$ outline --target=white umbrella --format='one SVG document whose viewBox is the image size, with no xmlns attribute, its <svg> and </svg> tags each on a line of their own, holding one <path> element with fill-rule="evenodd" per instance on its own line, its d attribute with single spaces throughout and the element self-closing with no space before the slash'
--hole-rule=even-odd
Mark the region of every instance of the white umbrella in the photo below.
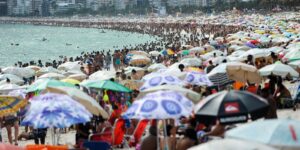
<svg viewBox="0 0 300 150">
<path fill-rule="evenodd" d="M 131 66 L 124 68 L 124 70 L 126 75 L 131 75 L 131 74 L 134 69 L 136 72 L 141 72 L 145 71 L 145 69 L 140 67 L 132 67 Z"/>
<path fill-rule="evenodd" d="M 251 142 L 243 140 L 231 139 L 224 139 L 220 140 L 214 140 L 207 143 L 198 145 L 188 149 L 189 150 L 233 150 L 237 149 L 244 150 L 276 150 L 278 149 L 259 143 L 255 142 Z"/>
<path fill-rule="evenodd" d="M 152 51 L 148 53 L 152 56 L 158 56 L 162 54 L 158 51 Z"/>
<path fill-rule="evenodd" d="M 129 51 L 128 54 L 139 55 L 140 55 L 144 56 L 149 57 L 149 54 L 147 52 L 143 51 Z"/>
<path fill-rule="evenodd" d="M 145 64 L 143 65 L 148 64 L 151 62 L 151 59 L 146 56 L 142 55 L 135 55 L 133 56 L 132 56 L 129 62 L 131 65 L 140 65 Z"/>
<path fill-rule="evenodd" d="M 2 72 L 6 74 L 13 74 L 20 77 L 24 77 L 26 78 L 33 77 L 35 75 L 35 71 L 33 69 L 27 68 L 12 67 L 9 67 L 2 69 Z"/>
<path fill-rule="evenodd" d="M 10 81 L 10 83 L 15 84 L 16 84 L 20 85 L 24 83 L 24 80 L 21 78 L 15 75 L 11 74 L 1 74 L 0 77 L 0 81 L 1 79 L 3 83 L 5 81 L 6 83 L 6 79 L 9 79 Z"/>
<path fill-rule="evenodd" d="M 15 84 L 7 83 L 5 84 L 0 85 L 0 91 L 7 90 L 12 90 L 19 89 L 22 87 L 20 86 Z"/>
<path fill-rule="evenodd" d="M 100 71 L 102 70 L 98 71 L 90 75 L 89 78 L 91 80 L 107 80 L 113 78 L 117 77 L 116 76 L 116 72 L 114 71 Z"/>
<path fill-rule="evenodd" d="M 241 55 L 240 56 L 239 58 L 242 60 L 247 60 L 248 55 L 252 55 L 254 59 L 255 58 L 266 57 L 270 54 L 270 51 L 265 50 L 267 49 L 262 49 L 254 48 L 256 49 L 251 49 L 247 51 Z"/>
<path fill-rule="evenodd" d="M 26 68 L 32 69 L 33 70 L 38 71 L 42 68 L 41 67 L 37 66 L 28 66 Z"/>
<path fill-rule="evenodd" d="M 154 72 L 159 70 L 162 69 L 166 69 L 168 68 L 164 65 L 160 63 L 156 63 L 158 64 L 153 64 L 150 66 L 149 66 L 147 70 L 150 72 Z"/>
<path fill-rule="evenodd" d="M 201 66 L 202 65 L 202 61 L 198 58 L 186 58 L 180 61 L 180 64 L 181 62 L 184 66 L 191 67 Z"/>
<path fill-rule="evenodd" d="M 138 100 L 135 100 L 134 102 L 123 115 L 123 117 L 133 119 L 131 118 L 142 119 L 168 119 L 179 118 L 183 116 L 187 117 L 191 114 L 193 110 L 194 104 L 183 95 L 177 92 L 173 91 L 158 91 L 156 92 L 147 94 L 142 98 Z"/>
<path fill-rule="evenodd" d="M 199 53 L 204 52 L 204 48 L 202 47 L 195 47 L 193 48 L 192 49 L 191 47 L 190 52 L 196 53 L 197 52 L 201 52 Z"/>
<path fill-rule="evenodd" d="M 178 78 L 175 76 L 171 75 L 167 75 L 159 73 L 151 73 L 145 78 L 144 76 L 143 80 L 145 81 L 143 85 L 140 89 L 140 91 L 146 90 L 146 89 L 158 86 L 165 84 L 170 85 L 175 85 L 182 86 L 184 85 L 183 81 Z"/>
<path fill-rule="evenodd" d="M 55 73 L 62 74 L 62 71 L 59 70 L 54 68 L 51 66 L 47 67 L 44 67 L 42 68 L 38 71 L 36 73 L 37 76 L 40 76 L 47 73 Z"/>
<path fill-rule="evenodd" d="M 62 70 L 66 71 L 71 70 L 80 70 L 81 66 L 79 63 L 81 62 L 77 61 L 75 62 L 67 62 L 62 64 L 58 66 L 58 70 Z"/>
<path fill-rule="evenodd" d="M 61 74 L 55 73 L 45 73 L 47 74 L 43 74 L 43 75 L 39 77 L 39 79 L 46 78 L 56 79 L 59 80 L 65 78 L 65 76 Z"/>
<path fill-rule="evenodd" d="M 61 94 L 67 95 L 69 96 L 83 105 L 88 110 L 93 114 L 99 116 L 97 115 L 101 115 L 104 118 L 109 118 L 109 116 L 105 110 L 98 104 L 96 100 L 88 95 L 82 91 L 76 88 L 68 87 L 49 87 L 42 93 L 48 93 L 46 92 Z"/>
<path fill-rule="evenodd" d="M 259 70 L 260 75 L 263 76 L 275 75 L 283 77 L 286 77 L 288 75 L 295 77 L 299 77 L 299 73 L 296 71 L 291 67 L 287 65 L 280 63 L 276 63 L 274 64 L 268 65 L 264 67 Z"/>
<path fill-rule="evenodd" d="M 154 87 L 153 87 L 140 92 L 138 96 L 138 99 L 141 98 L 147 94 L 150 93 L 158 91 L 169 91 L 169 90 L 178 92 L 182 94 L 188 98 L 188 99 L 192 100 L 195 104 L 199 102 L 201 99 L 201 95 L 189 89 L 184 88 L 180 86 L 174 85 L 162 85 Z"/>
<path fill-rule="evenodd" d="M 86 79 L 87 77 L 87 75 L 82 73 L 83 74 L 73 74 L 68 76 L 69 79 L 74 79 L 80 81 L 82 81 Z"/>
<path fill-rule="evenodd" d="M 202 59 L 206 60 L 211 58 L 215 56 L 214 55 L 217 57 L 218 56 L 223 56 L 221 55 L 226 56 L 223 54 L 225 53 L 219 50 L 215 50 L 210 52 L 200 56 Z"/>
<path fill-rule="evenodd" d="M 251 83 L 261 83 L 261 78 L 258 72 L 257 68 L 251 65 L 243 64 L 245 63 L 235 62 L 237 63 L 232 63 L 227 65 L 227 68 L 226 66 L 227 73 L 230 79 L 237 81 L 244 82 L 244 83 L 248 81 Z"/>
</svg>

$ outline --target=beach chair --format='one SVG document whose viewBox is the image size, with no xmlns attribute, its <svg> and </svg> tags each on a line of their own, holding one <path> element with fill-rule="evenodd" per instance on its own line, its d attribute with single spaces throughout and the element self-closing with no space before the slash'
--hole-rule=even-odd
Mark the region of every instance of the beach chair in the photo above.
<svg viewBox="0 0 300 150">
<path fill-rule="evenodd" d="M 128 145 L 130 147 L 135 147 L 139 142 L 149 122 L 149 120 L 140 120 L 137 125 L 132 135 L 125 135 L 125 141 L 124 139 L 125 145 Z"/>
<path fill-rule="evenodd" d="M 111 145 L 112 146 L 117 146 L 121 144 L 122 144 L 123 138 L 125 134 L 125 120 L 123 119 L 117 119 L 115 122 L 114 126 L 113 126 L 112 130 L 109 130 L 109 128 L 105 129 L 104 128 L 104 132 L 95 134 L 91 134 L 89 138 L 89 141 L 100 142 L 105 142 Z"/>
</svg>

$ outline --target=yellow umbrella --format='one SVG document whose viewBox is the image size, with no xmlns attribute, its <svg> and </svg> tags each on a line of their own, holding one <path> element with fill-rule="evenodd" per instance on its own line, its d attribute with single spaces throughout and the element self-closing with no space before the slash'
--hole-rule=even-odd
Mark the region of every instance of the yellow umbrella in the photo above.
<svg viewBox="0 0 300 150">
<path fill-rule="evenodd" d="M 74 79 L 66 78 L 68 79 L 64 79 L 60 81 L 68 83 L 75 85 L 75 84 L 79 84 L 81 82 L 79 81 Z"/>
<path fill-rule="evenodd" d="M 0 116 L 4 116 L 16 113 L 19 109 L 27 105 L 27 100 L 25 100 L 22 98 L 18 96 L 1 95 L 0 96 Z"/>
</svg>

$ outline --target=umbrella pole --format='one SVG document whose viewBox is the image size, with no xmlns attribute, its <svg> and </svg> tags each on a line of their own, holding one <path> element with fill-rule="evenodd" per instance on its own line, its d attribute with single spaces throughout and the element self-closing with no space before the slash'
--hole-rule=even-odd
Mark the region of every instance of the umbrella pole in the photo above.
<svg viewBox="0 0 300 150">
<path fill-rule="evenodd" d="M 159 125 L 158 127 L 159 123 L 158 118 L 156 122 L 157 132 L 157 150 L 160 150 L 160 145 L 159 140 L 160 142 L 159 137 Z"/>
<path fill-rule="evenodd" d="M 51 128 L 50 131 L 51 131 L 52 143 L 54 146 L 55 144 L 55 137 L 54 128 Z"/>
</svg>

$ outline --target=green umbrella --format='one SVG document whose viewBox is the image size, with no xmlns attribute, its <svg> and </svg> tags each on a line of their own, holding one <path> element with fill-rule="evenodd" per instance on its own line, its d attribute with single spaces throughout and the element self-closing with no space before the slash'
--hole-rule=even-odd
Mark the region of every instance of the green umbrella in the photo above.
<svg viewBox="0 0 300 150">
<path fill-rule="evenodd" d="M 81 85 L 86 87 L 93 88 L 109 90 L 120 92 L 130 92 L 132 91 L 128 88 L 122 85 L 112 81 L 108 80 L 97 80 L 93 81 L 88 81 L 81 83 Z"/>
<path fill-rule="evenodd" d="M 182 52 L 182 55 L 189 55 L 190 51 L 188 50 L 182 50 L 181 54 Z"/>
<path fill-rule="evenodd" d="M 75 87 L 74 85 L 69 83 L 63 82 L 57 80 L 51 79 L 41 79 L 39 80 L 38 80 L 29 86 L 26 91 L 29 92 L 36 92 L 44 90 L 48 87 L 59 87 L 63 86 L 68 87 Z"/>
</svg>

